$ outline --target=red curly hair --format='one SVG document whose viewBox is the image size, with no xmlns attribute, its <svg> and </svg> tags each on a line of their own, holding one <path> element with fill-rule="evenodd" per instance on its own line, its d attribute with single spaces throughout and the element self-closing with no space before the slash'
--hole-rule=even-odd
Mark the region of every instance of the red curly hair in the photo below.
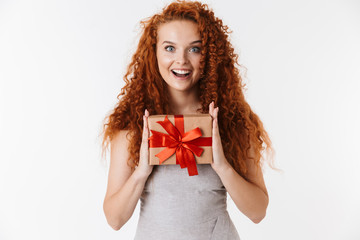
<svg viewBox="0 0 360 240">
<path fill-rule="evenodd" d="M 197 23 L 202 42 L 200 69 L 202 73 L 198 82 L 199 98 L 202 107 L 197 110 L 201 113 L 209 113 L 209 105 L 213 100 L 220 109 L 218 119 L 221 139 L 226 159 L 240 175 L 247 179 L 247 173 L 248 167 L 245 160 L 252 157 L 256 166 L 261 167 L 264 158 L 262 152 L 266 149 L 269 153 L 273 151 L 269 137 L 260 119 L 251 109 L 244 97 L 242 79 L 236 66 L 238 62 L 238 55 L 234 53 L 234 49 L 228 39 L 229 30 L 207 5 L 199 2 L 184 1 L 180 0 L 172 3 L 164 8 L 162 12 L 140 22 L 143 30 L 135 53 L 124 77 L 125 85 L 117 97 L 119 101 L 113 111 L 104 119 L 102 149 L 103 156 L 114 135 L 120 130 L 129 130 L 130 140 L 128 165 L 133 169 L 139 164 L 139 153 L 142 137 L 144 109 L 148 109 L 150 115 L 161 114 L 173 114 L 169 106 L 169 94 L 166 83 L 159 72 L 156 55 L 157 31 L 160 25 L 175 20 L 190 20 Z"/>
</svg>

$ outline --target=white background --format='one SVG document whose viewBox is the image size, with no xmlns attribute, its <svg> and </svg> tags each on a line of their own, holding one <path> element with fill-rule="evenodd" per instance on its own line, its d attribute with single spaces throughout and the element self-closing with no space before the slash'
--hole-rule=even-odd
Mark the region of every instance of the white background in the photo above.
<svg viewBox="0 0 360 240">
<path fill-rule="evenodd" d="M 100 162 L 100 133 L 103 118 L 116 105 L 116 97 L 123 85 L 122 77 L 136 46 L 139 35 L 139 21 L 161 10 L 169 1 L 102 1 L 44 1 L 10 1 L 0 1 L 0 216 L 0 240 L 42 239 L 132 239 L 135 233 L 139 210 L 139 204 L 132 217 L 120 231 L 115 231 L 107 224 L 102 208 L 107 183 L 107 167 Z M 205 1 L 232 30 L 231 40 L 240 56 L 240 63 L 248 69 L 244 80 L 247 84 L 246 96 L 254 111 L 260 116 L 274 144 L 277 164 L 285 173 L 279 173 L 267 168 L 264 174 L 270 196 L 270 202 L 266 218 L 259 224 L 254 224 L 238 211 L 230 197 L 228 201 L 230 214 L 242 240 L 360 239 L 359 221 L 360 205 L 360 157 L 359 153 L 360 119 L 359 107 L 360 93 L 360 1 L 288 1 L 284 0 L 254 1 L 217 1 Z"/>
</svg>

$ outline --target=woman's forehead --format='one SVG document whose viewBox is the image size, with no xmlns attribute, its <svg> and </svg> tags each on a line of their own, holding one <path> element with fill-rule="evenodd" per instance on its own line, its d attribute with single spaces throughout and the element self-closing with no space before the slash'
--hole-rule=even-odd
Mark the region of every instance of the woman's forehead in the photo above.
<svg viewBox="0 0 360 240">
<path fill-rule="evenodd" d="M 172 20 L 174 21 L 167 22 L 160 25 L 157 32 L 158 32 L 158 42 L 162 44 L 165 40 L 174 44 L 179 43 L 185 43 L 192 44 L 197 41 L 201 40 L 200 34 L 199 31 L 198 26 L 195 22 L 188 20 Z"/>
</svg>

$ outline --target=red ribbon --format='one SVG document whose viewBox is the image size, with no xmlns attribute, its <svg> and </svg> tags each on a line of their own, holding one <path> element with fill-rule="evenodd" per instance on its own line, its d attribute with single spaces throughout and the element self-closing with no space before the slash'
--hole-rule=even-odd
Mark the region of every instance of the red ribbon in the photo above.
<svg viewBox="0 0 360 240">
<path fill-rule="evenodd" d="M 199 157 L 204 150 L 199 146 L 212 146 L 212 137 L 201 137 L 202 135 L 201 131 L 198 127 L 189 131 L 185 133 L 184 130 L 184 122 L 183 115 L 174 115 L 175 121 L 175 126 L 170 122 L 166 116 L 164 121 L 157 121 L 165 130 L 169 134 L 165 134 L 157 131 L 151 130 L 152 136 L 148 139 L 150 140 L 149 145 L 151 148 L 162 147 L 167 147 L 159 153 L 155 155 L 160 158 L 160 165 L 167 159 L 175 153 L 176 153 L 176 164 L 180 164 L 181 168 L 187 167 L 188 169 L 189 176 L 198 175 L 198 173 L 195 159 L 194 154 Z"/>
</svg>

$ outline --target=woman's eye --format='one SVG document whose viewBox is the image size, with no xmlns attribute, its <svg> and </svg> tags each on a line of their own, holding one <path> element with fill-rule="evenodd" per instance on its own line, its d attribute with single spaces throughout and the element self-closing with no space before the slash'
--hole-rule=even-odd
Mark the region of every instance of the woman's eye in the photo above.
<svg viewBox="0 0 360 240">
<path fill-rule="evenodd" d="M 167 46 L 166 45 L 165 50 L 170 51 L 174 51 L 175 48 L 172 46 Z"/>
<path fill-rule="evenodd" d="M 200 48 L 198 47 L 192 47 L 190 50 L 190 52 L 200 52 Z"/>
</svg>

